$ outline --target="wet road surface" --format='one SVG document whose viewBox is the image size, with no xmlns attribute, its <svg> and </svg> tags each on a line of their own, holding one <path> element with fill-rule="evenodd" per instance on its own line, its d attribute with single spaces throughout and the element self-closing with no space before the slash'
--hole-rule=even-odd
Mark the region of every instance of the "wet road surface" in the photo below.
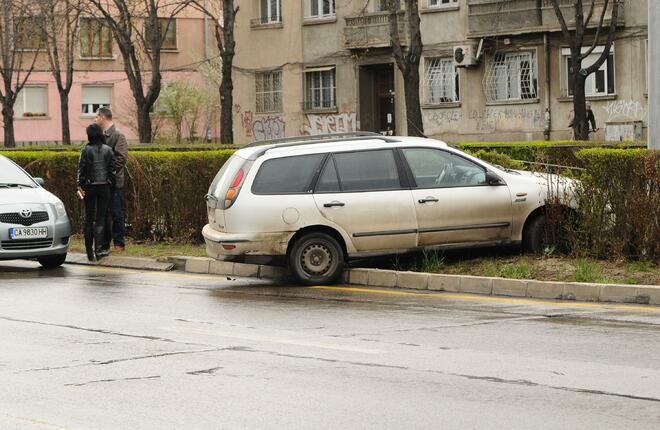
<svg viewBox="0 0 660 430">
<path fill-rule="evenodd" d="M 30 262 L 0 263 L 0 429 L 216 429 L 225 428 L 526 429 L 660 429 L 660 307 L 549 302 L 451 294 L 345 287 L 302 288 L 246 279 L 69 266 L 47 272 Z"/>
</svg>

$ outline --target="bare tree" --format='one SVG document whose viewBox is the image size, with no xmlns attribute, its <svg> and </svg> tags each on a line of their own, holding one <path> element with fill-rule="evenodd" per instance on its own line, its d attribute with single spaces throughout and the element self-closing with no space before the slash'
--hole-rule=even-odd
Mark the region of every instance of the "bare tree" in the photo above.
<svg viewBox="0 0 660 430">
<path fill-rule="evenodd" d="M 69 113 L 69 94 L 73 84 L 74 66 L 74 55 L 78 38 L 79 19 L 81 11 L 80 0 L 39 0 L 38 4 L 40 15 L 45 23 L 42 28 L 42 36 L 45 49 L 47 53 L 50 69 L 59 93 L 61 118 L 62 140 L 63 144 L 71 144 Z"/>
<path fill-rule="evenodd" d="M 0 88 L 0 103 L 2 107 L 2 115 L 4 131 L 4 146 L 9 147 L 15 147 L 14 122 L 14 106 L 21 91 L 25 86 L 35 66 L 41 41 L 39 33 L 34 29 L 39 26 L 34 20 L 33 10 L 29 6 L 29 0 L 0 0 L 0 77 L 2 81 Z"/>
<path fill-rule="evenodd" d="M 575 28 L 572 32 L 569 28 L 568 21 L 561 9 L 559 0 L 550 0 L 560 24 L 565 43 L 569 45 L 571 54 L 569 61 L 570 80 L 573 93 L 573 105 L 574 115 L 572 124 L 575 140 L 589 140 L 589 126 L 586 108 L 585 86 L 588 76 L 597 71 L 608 58 L 614 39 L 618 17 L 619 9 L 623 4 L 625 0 L 604 0 L 592 42 L 583 53 L 585 42 L 585 36 L 596 11 L 596 0 L 585 0 L 590 4 L 588 13 L 585 17 L 585 9 L 582 0 L 574 0 L 573 13 L 567 18 L 574 19 Z M 600 40 L 601 34 L 605 26 L 605 18 L 610 10 L 611 21 L 608 27 L 607 39 L 604 44 L 604 48 L 598 59 L 590 66 L 583 68 L 582 64 L 585 59 L 594 52 Z"/>
<path fill-rule="evenodd" d="M 161 61 L 162 47 L 165 35 L 174 18 L 187 6 L 191 3 L 191 0 L 86 0 L 94 13 L 100 14 L 110 29 L 122 56 L 124 69 L 137 109 L 137 123 L 140 142 L 152 142 L 153 134 L 150 112 L 160 93 L 162 84 Z M 164 29 L 161 24 L 165 23 Z"/>
<path fill-rule="evenodd" d="M 414 136 L 424 136 L 423 122 L 420 101 L 420 84 L 419 69 L 423 47 L 421 37 L 419 7 L 418 0 L 405 0 L 405 11 L 401 13 L 401 0 L 388 0 L 390 35 L 393 56 L 399 69 L 403 75 L 408 134 Z M 406 28 L 408 40 L 408 45 L 405 51 L 402 46 L 400 34 L 400 19 L 403 15 L 408 19 Z"/>
<path fill-rule="evenodd" d="M 221 59 L 221 80 L 219 89 L 220 95 L 220 142 L 223 144 L 233 144 L 233 81 L 232 70 L 236 44 L 234 32 L 235 20 L 237 14 L 239 10 L 239 6 L 234 6 L 234 0 L 209 0 L 211 6 L 209 7 L 203 2 L 199 0 L 195 0 L 194 3 L 196 7 L 208 15 L 214 23 L 214 34 Z M 220 1 L 223 4 L 219 6 Z"/>
</svg>

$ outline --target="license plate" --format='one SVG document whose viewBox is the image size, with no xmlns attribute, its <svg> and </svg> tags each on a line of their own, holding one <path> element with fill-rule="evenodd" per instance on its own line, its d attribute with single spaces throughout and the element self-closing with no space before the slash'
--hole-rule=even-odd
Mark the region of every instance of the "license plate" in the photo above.
<svg viewBox="0 0 660 430">
<path fill-rule="evenodd" d="M 48 234 L 48 227 L 28 227 L 24 228 L 9 228 L 9 235 L 10 239 L 14 240 L 29 239 L 36 239 L 47 238 Z"/>
</svg>

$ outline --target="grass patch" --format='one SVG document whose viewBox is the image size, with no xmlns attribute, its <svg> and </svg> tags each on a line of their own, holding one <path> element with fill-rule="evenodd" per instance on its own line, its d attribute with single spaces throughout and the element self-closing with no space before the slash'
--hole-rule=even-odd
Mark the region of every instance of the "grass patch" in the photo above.
<svg viewBox="0 0 660 430">
<path fill-rule="evenodd" d="M 505 278 L 516 279 L 532 279 L 534 275 L 534 268 L 528 263 L 524 261 L 516 264 L 507 264 L 502 267 L 500 271 L 500 276 Z"/>
<path fill-rule="evenodd" d="M 576 260 L 572 277 L 575 282 L 591 283 L 595 283 L 599 282 L 602 278 L 602 266 L 595 262 L 584 259 L 579 259 L 581 260 Z"/>
<path fill-rule="evenodd" d="M 648 272 L 653 272 L 653 265 L 646 261 L 630 261 L 632 262 L 627 262 L 625 268 L 627 273 Z"/>
<path fill-rule="evenodd" d="M 153 258 L 182 255 L 197 257 L 207 257 L 205 245 L 191 244 L 184 244 L 165 242 L 137 242 L 128 240 L 124 253 L 118 254 L 111 251 L 111 255 L 118 255 L 132 257 L 146 257 Z M 74 252 L 85 253 L 84 241 L 82 237 L 76 236 L 71 238 L 70 247 L 70 251 Z"/>
<path fill-rule="evenodd" d="M 425 272 L 429 272 L 436 273 L 442 271 L 445 267 L 445 263 L 443 255 L 439 252 L 435 251 L 427 251 L 425 250 L 422 254 L 419 265 L 418 271 Z"/>
</svg>

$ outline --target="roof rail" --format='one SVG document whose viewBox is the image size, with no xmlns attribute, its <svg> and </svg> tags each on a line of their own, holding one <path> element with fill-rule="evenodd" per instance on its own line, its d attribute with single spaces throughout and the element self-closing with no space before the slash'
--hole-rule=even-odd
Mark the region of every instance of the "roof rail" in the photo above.
<svg viewBox="0 0 660 430">
<path fill-rule="evenodd" d="M 372 132 L 346 132 L 344 133 L 336 133 L 300 136 L 291 137 L 257 141 L 251 143 L 244 146 L 244 148 L 276 144 L 295 142 L 314 143 L 315 141 L 334 140 L 344 140 L 345 138 L 366 137 L 376 137 L 383 138 L 384 136 L 378 133 Z"/>
</svg>

